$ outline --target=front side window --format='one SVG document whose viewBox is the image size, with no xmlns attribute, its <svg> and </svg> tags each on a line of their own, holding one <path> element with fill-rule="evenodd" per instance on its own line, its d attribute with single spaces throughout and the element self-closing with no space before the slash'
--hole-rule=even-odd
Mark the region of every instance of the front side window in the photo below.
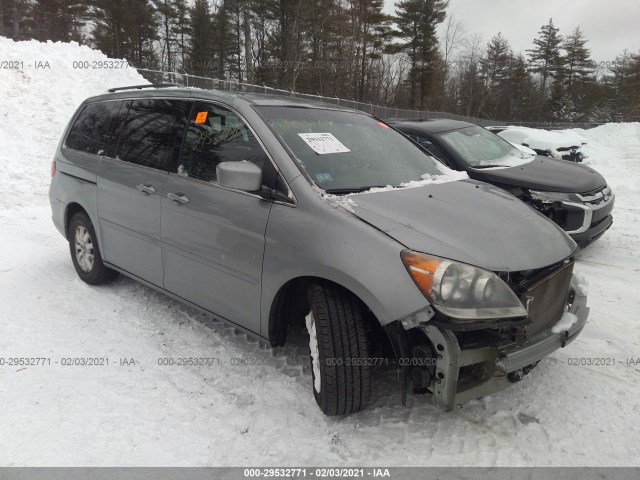
<svg viewBox="0 0 640 480">
<path fill-rule="evenodd" d="M 438 140 L 454 151 L 469 167 L 476 168 L 510 167 L 523 165 L 532 161 L 534 157 L 518 150 L 505 140 L 483 128 L 478 126 L 473 126 L 437 134 Z"/>
<path fill-rule="evenodd" d="M 180 116 L 184 115 L 189 104 L 183 101 L 160 99 L 151 99 L 147 100 L 134 100 L 130 102 L 125 124 L 117 153 L 118 159 L 132 163 L 158 169 L 164 169 L 168 157 L 174 146 L 175 134 L 174 127 Z"/>
<path fill-rule="evenodd" d="M 251 131 L 236 113 L 224 107 L 205 102 L 196 102 L 191 112 L 186 137 L 184 142 L 180 159 L 175 173 L 207 182 L 216 182 L 216 166 L 222 162 L 245 161 L 253 162 L 262 169 L 267 158 L 264 151 Z"/>
<path fill-rule="evenodd" d="M 126 108 L 121 108 L 123 101 L 107 101 L 85 105 L 79 114 L 65 142 L 66 147 L 87 153 L 111 157 L 115 156 L 119 130 L 122 123 L 122 118 L 126 112 Z"/>
<path fill-rule="evenodd" d="M 442 149 L 438 145 L 434 143 L 427 137 L 412 133 L 406 135 L 424 148 L 426 149 L 437 158 L 443 161 L 447 160 L 446 159 L 446 155 Z"/>
<path fill-rule="evenodd" d="M 316 184 L 329 193 L 346 193 L 366 190 L 372 187 L 398 186 L 402 184 L 444 174 L 449 170 L 401 134 L 367 114 L 319 108 L 259 106 L 255 107 L 282 141 L 290 150 Z"/>
</svg>

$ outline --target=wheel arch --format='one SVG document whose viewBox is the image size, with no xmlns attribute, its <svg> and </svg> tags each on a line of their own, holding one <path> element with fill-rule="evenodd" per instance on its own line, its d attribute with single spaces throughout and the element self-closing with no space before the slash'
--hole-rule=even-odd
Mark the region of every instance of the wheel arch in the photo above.
<svg viewBox="0 0 640 480">
<path fill-rule="evenodd" d="M 81 205 L 77 202 L 70 202 L 66 207 L 64 217 L 64 226 L 65 236 L 68 240 L 69 236 L 69 227 L 71 220 L 75 214 L 80 213 L 85 213 L 90 219 L 94 225 L 95 230 L 95 224 L 88 211 L 88 210 Z"/>
<path fill-rule="evenodd" d="M 99 247 L 101 252 L 104 252 L 102 243 L 101 232 L 98 224 L 97 217 L 92 214 L 90 208 L 86 208 L 81 202 L 73 201 L 66 205 L 64 216 L 64 224 L 65 238 L 69 239 L 69 233 L 68 229 L 71 220 L 76 213 L 82 213 L 86 214 L 93 225 Z"/>
<path fill-rule="evenodd" d="M 310 285 L 319 282 L 331 284 L 344 290 L 355 298 L 362 306 L 365 319 L 365 325 L 368 331 L 369 340 L 377 344 L 386 352 L 388 347 L 392 347 L 392 340 L 388 335 L 387 331 L 382 325 L 375 312 L 368 303 L 364 301 L 362 297 L 349 288 L 329 278 L 317 276 L 299 276 L 287 280 L 278 290 L 271 303 L 268 319 L 268 339 L 273 347 L 286 345 L 288 327 L 293 324 L 302 321 L 310 308 L 307 292 Z"/>
</svg>

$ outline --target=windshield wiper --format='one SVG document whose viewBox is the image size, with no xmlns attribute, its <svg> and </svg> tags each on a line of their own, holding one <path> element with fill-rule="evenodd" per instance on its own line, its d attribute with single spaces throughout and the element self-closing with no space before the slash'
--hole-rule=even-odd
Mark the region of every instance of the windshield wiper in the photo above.
<svg viewBox="0 0 640 480">
<path fill-rule="evenodd" d="M 496 168 L 500 167 L 501 168 L 508 168 L 508 166 L 504 165 L 477 165 L 479 166 L 474 166 L 471 168 L 477 169 Z"/>
<path fill-rule="evenodd" d="M 372 186 L 361 187 L 353 188 L 327 189 L 324 191 L 330 194 L 341 195 L 355 193 L 361 193 L 369 190 L 373 188 L 383 188 L 387 185 L 374 185 Z"/>
</svg>

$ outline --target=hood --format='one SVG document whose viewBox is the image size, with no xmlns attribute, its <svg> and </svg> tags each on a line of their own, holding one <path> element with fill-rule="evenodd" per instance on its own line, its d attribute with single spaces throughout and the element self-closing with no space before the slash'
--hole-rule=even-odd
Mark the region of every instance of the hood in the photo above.
<svg viewBox="0 0 640 480">
<path fill-rule="evenodd" d="M 606 185 L 605 179 L 597 172 L 589 167 L 572 162 L 545 157 L 537 156 L 534 160 L 524 165 L 516 167 L 489 169 L 475 172 L 481 173 L 473 178 L 478 177 L 487 182 L 521 187 L 529 189 L 554 192 L 575 193 L 583 193 L 602 188 Z"/>
<path fill-rule="evenodd" d="M 355 215 L 393 238 L 408 248 L 425 253 L 463 262 L 493 271 L 519 271 L 545 267 L 569 257 L 576 250 L 576 243 L 555 224 L 515 197 L 502 190 L 483 183 L 467 180 L 380 192 L 354 195 L 350 197 L 354 201 L 353 211 Z"/>
</svg>

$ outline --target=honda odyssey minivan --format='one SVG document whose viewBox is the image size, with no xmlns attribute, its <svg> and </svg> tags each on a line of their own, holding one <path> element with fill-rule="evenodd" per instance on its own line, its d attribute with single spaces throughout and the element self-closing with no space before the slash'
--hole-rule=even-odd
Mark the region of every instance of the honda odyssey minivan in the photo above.
<svg viewBox="0 0 640 480">
<path fill-rule="evenodd" d="M 54 224 L 69 242 L 71 259 L 80 278 L 90 285 L 102 284 L 121 273 L 281 347 L 286 344 L 291 326 L 306 325 L 309 335 L 312 393 L 325 415 L 346 415 L 366 408 L 370 395 L 371 371 L 382 363 L 399 365 L 402 393 L 426 394 L 434 404 L 445 409 L 501 389 L 526 375 L 541 359 L 577 338 L 588 317 L 585 292 L 572 279 L 576 244 L 561 228 L 511 195 L 446 168 L 397 131 L 371 115 L 344 108 L 292 98 L 180 88 L 154 88 L 150 85 L 117 89 L 85 101 L 71 119 L 53 159 L 50 199 Z"/>
</svg>

